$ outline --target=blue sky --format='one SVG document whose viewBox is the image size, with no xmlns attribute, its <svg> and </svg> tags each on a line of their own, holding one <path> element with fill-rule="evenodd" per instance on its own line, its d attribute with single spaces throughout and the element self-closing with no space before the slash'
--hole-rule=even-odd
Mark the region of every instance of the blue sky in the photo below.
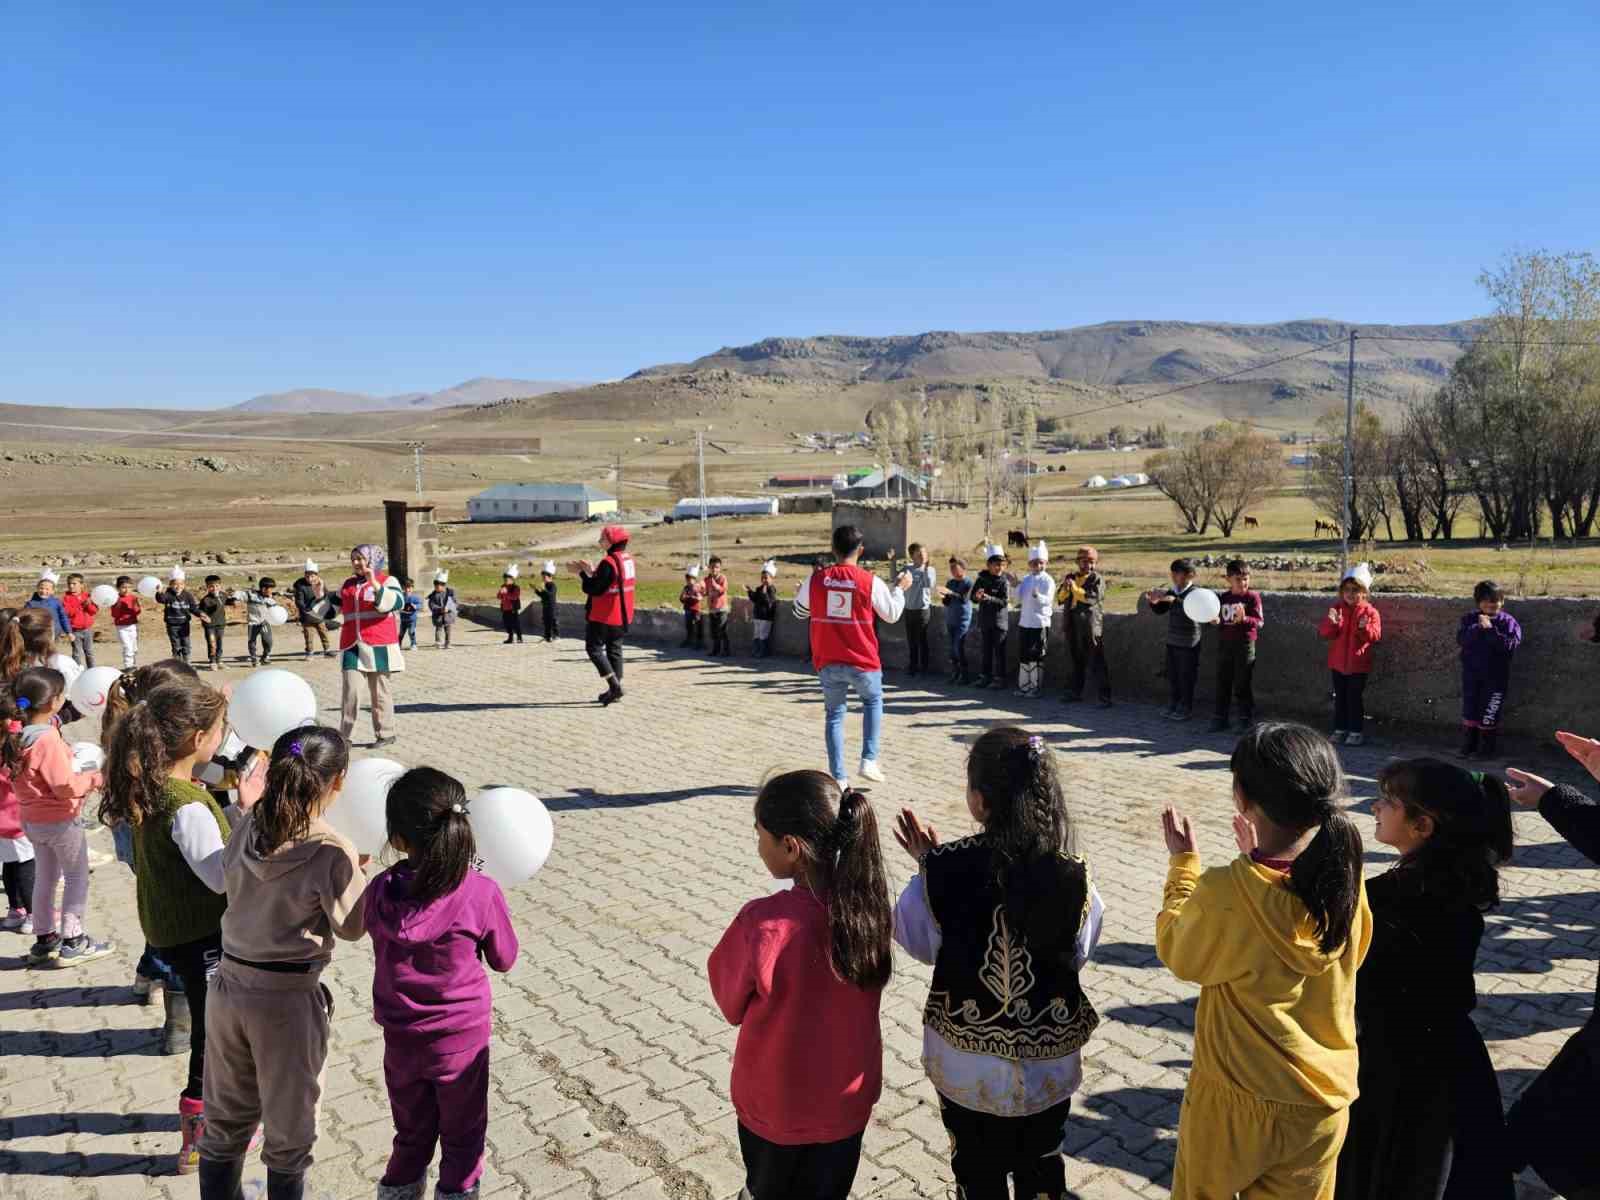
<svg viewBox="0 0 1600 1200">
<path fill-rule="evenodd" d="M 443 388 L 474 374 L 595 380 L 773 335 L 1049 328 L 1126 318 L 1447 321 L 1482 309 L 1476 274 L 1510 248 L 1600 249 L 1600 16 L 1591 0 L 1295 6 L 1273 3 L 827 4 L 75 4 L 9 5 L 0 27 L 0 401 L 207 407 L 305 385 L 374 392 Z"/>
</svg>

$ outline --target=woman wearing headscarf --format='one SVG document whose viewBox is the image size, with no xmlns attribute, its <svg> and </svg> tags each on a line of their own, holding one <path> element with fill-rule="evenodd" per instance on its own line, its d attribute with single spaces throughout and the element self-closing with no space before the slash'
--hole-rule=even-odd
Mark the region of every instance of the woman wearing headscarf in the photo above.
<svg viewBox="0 0 1600 1200">
<path fill-rule="evenodd" d="M 340 605 L 343 620 L 340 639 L 342 681 L 341 732 L 349 739 L 356 723 L 363 680 L 369 692 L 376 749 L 395 743 L 393 704 L 389 680 L 389 674 L 405 670 L 399 646 L 399 613 L 404 605 L 404 588 L 387 571 L 386 551 L 371 543 L 355 546 L 350 555 L 353 573 L 340 588 Z"/>
</svg>

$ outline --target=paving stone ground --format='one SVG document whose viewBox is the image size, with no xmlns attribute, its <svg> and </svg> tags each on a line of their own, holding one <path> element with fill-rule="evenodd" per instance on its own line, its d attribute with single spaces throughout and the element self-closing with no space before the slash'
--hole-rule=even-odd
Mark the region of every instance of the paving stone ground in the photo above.
<svg viewBox="0 0 1600 1200">
<path fill-rule="evenodd" d="M 557 848 L 542 875 L 509 894 L 523 949 L 515 970 L 497 978 L 486 1195 L 579 1198 L 731 1198 L 743 1182 L 727 1085 L 734 1034 L 712 1006 L 704 976 L 705 957 L 741 903 L 772 888 L 755 854 L 750 807 L 760 777 L 770 768 L 822 765 L 820 693 L 795 662 L 704 661 L 644 647 L 630 650 L 628 699 L 609 711 L 592 703 L 599 686 L 576 641 L 503 648 L 494 634 L 467 628 L 453 651 L 416 650 L 396 685 L 401 760 L 438 765 L 474 785 L 512 782 L 540 793 L 554 815 Z M 1086 1078 L 1069 1132 L 1069 1182 L 1092 1200 L 1166 1196 L 1197 992 L 1167 975 L 1153 954 L 1153 926 L 1166 860 L 1157 825 L 1161 805 L 1176 798 L 1199 817 L 1209 862 L 1229 854 L 1227 739 L 1163 721 L 1152 706 L 1084 707 L 1015 700 L 1005 693 L 905 686 L 891 676 L 882 760 L 890 780 L 872 793 L 883 822 L 901 804 L 914 804 L 949 837 L 968 831 L 961 784 L 965 744 L 992 722 L 1022 719 L 1061 753 L 1073 816 L 1107 908 L 1103 940 L 1084 982 L 1105 1020 L 1085 1052 Z M 197 1195 L 195 1180 L 170 1175 L 184 1058 L 157 1053 L 160 1007 L 137 1007 L 127 989 L 140 940 L 130 873 L 114 862 L 93 874 L 90 929 L 118 940 L 123 953 L 79 969 L 25 970 L 23 936 L 0 942 L 0 1196 L 136 1200 Z M 1509 1100 L 1589 1013 L 1600 941 L 1600 878 L 1535 815 L 1518 815 L 1519 852 L 1480 958 L 1478 1018 Z M 338 1000 L 312 1192 L 339 1199 L 372 1196 L 392 1134 L 381 1070 L 381 1036 L 370 1015 L 371 953 L 343 943 L 326 978 Z M 918 1059 L 927 970 L 900 956 L 884 1005 L 885 1089 L 866 1137 L 856 1194 L 890 1199 L 947 1195 L 947 1142 Z M 1359 810 L 1367 814 L 1374 772 L 1388 757 L 1417 749 L 1389 744 L 1345 752 Z M 335 664 L 289 660 L 316 688 L 329 723 L 338 719 Z M 891 841 L 889 863 L 898 888 L 912 865 Z"/>
</svg>

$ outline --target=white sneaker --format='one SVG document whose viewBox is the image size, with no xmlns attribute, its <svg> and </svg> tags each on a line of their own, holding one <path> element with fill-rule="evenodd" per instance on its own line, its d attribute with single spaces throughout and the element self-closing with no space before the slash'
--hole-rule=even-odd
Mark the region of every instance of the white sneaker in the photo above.
<svg viewBox="0 0 1600 1200">
<path fill-rule="evenodd" d="M 886 776 L 875 760 L 862 759 L 859 768 L 859 774 L 869 780 L 880 783 L 885 781 Z"/>
</svg>

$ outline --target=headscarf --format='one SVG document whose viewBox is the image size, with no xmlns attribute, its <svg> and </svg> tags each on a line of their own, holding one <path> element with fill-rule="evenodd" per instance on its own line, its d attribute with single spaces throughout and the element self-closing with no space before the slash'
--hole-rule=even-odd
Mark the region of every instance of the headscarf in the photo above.
<svg viewBox="0 0 1600 1200">
<path fill-rule="evenodd" d="M 359 554 L 364 558 L 375 573 L 385 572 L 387 565 L 386 551 L 377 544 L 369 543 L 363 543 L 352 548 L 351 555 Z"/>
</svg>

